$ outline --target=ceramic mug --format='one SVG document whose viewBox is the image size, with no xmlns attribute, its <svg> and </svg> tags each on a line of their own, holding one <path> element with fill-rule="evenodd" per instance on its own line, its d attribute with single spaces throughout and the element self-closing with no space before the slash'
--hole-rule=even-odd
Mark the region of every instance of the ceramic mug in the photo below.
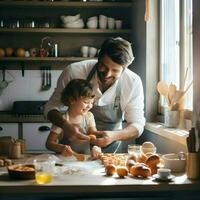
<svg viewBox="0 0 200 200">
<path fill-rule="evenodd" d="M 82 46 L 81 48 L 81 52 L 83 57 L 88 57 L 88 55 L 89 47 L 87 46 Z"/>
</svg>

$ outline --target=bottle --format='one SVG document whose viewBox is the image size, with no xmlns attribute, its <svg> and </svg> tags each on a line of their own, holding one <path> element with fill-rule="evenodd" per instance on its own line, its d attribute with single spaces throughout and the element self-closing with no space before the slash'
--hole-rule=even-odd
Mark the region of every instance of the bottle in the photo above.
<svg viewBox="0 0 200 200">
<path fill-rule="evenodd" d="M 57 57 L 58 57 L 58 44 L 55 44 L 54 49 L 55 47 L 54 52 L 54 56 Z"/>
</svg>

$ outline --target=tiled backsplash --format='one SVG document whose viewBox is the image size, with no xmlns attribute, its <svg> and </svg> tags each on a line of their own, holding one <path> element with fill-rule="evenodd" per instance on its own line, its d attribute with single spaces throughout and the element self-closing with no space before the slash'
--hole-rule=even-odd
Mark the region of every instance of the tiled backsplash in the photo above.
<svg viewBox="0 0 200 200">
<path fill-rule="evenodd" d="M 62 70 L 51 70 L 52 78 L 52 82 L 51 87 L 49 90 L 45 91 L 41 91 L 42 79 L 42 74 L 40 70 L 25 70 L 25 73 L 23 78 L 21 70 L 6 70 L 6 76 L 5 76 L 7 81 L 13 80 L 13 82 L 9 83 L 9 85 L 5 88 L 0 96 L 0 111 L 11 110 L 12 110 L 12 105 L 14 101 L 29 100 L 48 100 L 52 93 L 53 93 L 54 89 L 56 86 L 57 80 Z M 2 69 L 0 72 L 0 83 L 2 80 Z"/>
</svg>

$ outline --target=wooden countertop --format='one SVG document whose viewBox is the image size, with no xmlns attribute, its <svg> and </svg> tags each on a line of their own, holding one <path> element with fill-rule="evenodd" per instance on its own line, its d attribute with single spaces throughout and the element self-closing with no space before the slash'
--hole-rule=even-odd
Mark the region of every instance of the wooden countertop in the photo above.
<svg viewBox="0 0 200 200">
<path fill-rule="evenodd" d="M 139 195 L 163 193 L 168 194 L 173 194 L 179 192 L 185 193 L 200 194 L 200 181 L 194 181 L 188 180 L 186 174 L 175 174 L 175 179 L 171 182 L 157 182 L 151 177 L 147 179 L 137 179 L 130 176 L 123 178 L 118 178 L 117 176 L 109 177 L 105 176 L 104 169 L 102 166 L 100 161 L 87 161 L 81 162 L 75 161 L 65 162 L 67 163 L 61 175 L 54 177 L 52 182 L 48 184 L 44 185 L 37 185 L 34 180 L 11 180 L 8 175 L 6 168 L 0 168 L 0 195 L 12 195 L 12 193 L 20 195 L 28 194 L 29 193 L 36 196 L 41 195 L 55 195 L 62 194 L 66 196 L 73 195 L 77 195 L 83 193 L 88 196 L 95 196 L 98 194 L 101 196 L 110 195 L 114 197 L 121 194 L 127 193 L 131 196 L 138 194 Z M 75 168 L 77 171 L 72 173 L 70 172 L 71 168 Z"/>
</svg>

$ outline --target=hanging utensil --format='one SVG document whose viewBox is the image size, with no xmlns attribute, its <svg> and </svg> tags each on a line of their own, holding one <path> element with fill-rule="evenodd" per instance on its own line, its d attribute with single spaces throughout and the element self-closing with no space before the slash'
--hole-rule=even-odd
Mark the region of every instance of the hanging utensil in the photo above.
<svg viewBox="0 0 200 200">
<path fill-rule="evenodd" d="M 48 81 L 49 90 L 51 87 L 51 80 L 52 82 L 51 78 L 52 80 L 51 73 L 51 65 L 49 68 L 49 74 L 48 79 L 49 83 Z"/>
<path fill-rule="evenodd" d="M 41 91 L 44 91 L 48 89 L 46 89 L 47 87 L 47 82 L 46 75 L 47 71 L 46 73 L 46 67 L 42 67 L 41 69 L 42 75 L 42 80 Z"/>
<path fill-rule="evenodd" d="M 2 72 L 2 77 L 3 77 L 1 82 L 0 83 L 0 89 L 4 89 L 8 86 L 9 82 L 5 79 L 5 67 L 3 67 Z"/>
<path fill-rule="evenodd" d="M 4 89 L 8 87 L 9 83 L 13 82 L 14 79 L 10 81 L 7 81 L 6 78 L 6 70 L 4 66 L 2 69 L 2 81 L 0 83 L 0 95 L 1 95 Z M 13 77 L 11 74 L 10 75 Z"/>
</svg>

